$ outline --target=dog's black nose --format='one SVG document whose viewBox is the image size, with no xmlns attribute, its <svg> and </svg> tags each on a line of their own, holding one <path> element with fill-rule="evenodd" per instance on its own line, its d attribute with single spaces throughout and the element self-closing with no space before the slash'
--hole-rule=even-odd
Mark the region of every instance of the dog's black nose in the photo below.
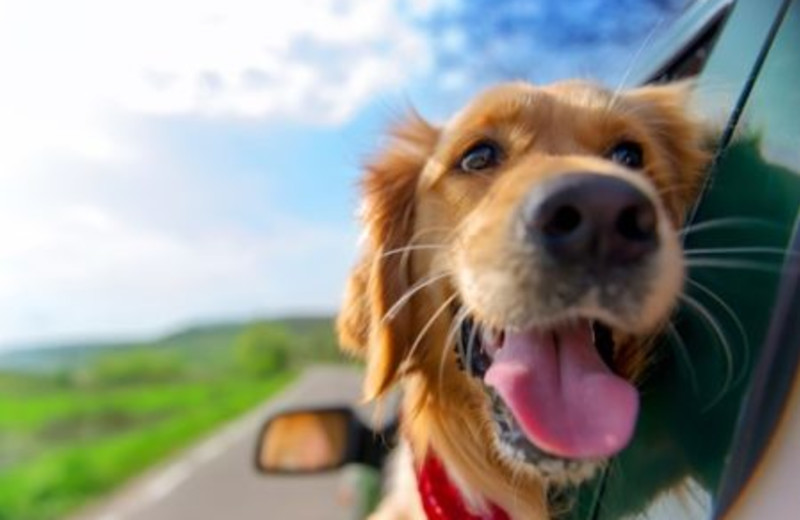
<svg viewBox="0 0 800 520">
<path fill-rule="evenodd" d="M 561 261 L 607 265 L 631 263 L 641 259 L 658 246 L 656 211 L 650 199 L 635 186 L 621 179 L 607 175 L 580 172 L 561 175 L 544 187 L 539 187 L 530 194 L 523 211 L 523 216 L 529 237 L 544 248 L 554 259 Z"/>
</svg>

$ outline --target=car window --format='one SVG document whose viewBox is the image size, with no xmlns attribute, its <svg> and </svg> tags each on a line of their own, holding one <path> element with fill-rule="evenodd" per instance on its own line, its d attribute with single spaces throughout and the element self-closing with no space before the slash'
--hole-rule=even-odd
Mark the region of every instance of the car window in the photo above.
<svg viewBox="0 0 800 520">
<path fill-rule="evenodd" d="M 794 0 L 788 8 L 742 112 L 736 133 L 745 137 L 733 143 L 734 154 L 741 148 L 751 148 L 751 153 L 758 158 L 759 167 L 748 171 L 749 176 L 759 178 L 769 190 L 762 218 L 781 223 L 793 232 L 794 255 L 786 253 L 774 311 L 771 315 L 763 353 L 754 369 L 752 383 L 731 450 L 730 461 L 725 469 L 720 489 L 720 512 L 730 507 L 756 467 L 784 409 L 786 394 L 797 370 L 800 342 L 796 329 L 800 305 L 791 273 L 794 268 L 795 277 L 800 264 L 797 254 L 800 197 L 800 127 L 794 111 L 786 108 L 800 106 L 800 94 L 794 86 L 800 79 L 800 55 L 796 52 L 800 45 L 800 2 Z"/>
<path fill-rule="evenodd" d="M 710 1 L 689 3 L 680 16 L 667 26 L 654 44 L 646 59 L 642 60 L 637 68 L 631 75 L 630 86 L 645 83 L 661 83 L 679 80 L 695 76 L 703 70 L 712 50 L 716 43 L 733 5 L 733 0 L 716 0 Z"/>
</svg>

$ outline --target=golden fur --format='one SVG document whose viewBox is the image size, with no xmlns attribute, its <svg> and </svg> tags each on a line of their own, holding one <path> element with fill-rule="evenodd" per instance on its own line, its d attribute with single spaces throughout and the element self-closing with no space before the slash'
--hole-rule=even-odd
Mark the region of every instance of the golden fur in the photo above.
<svg viewBox="0 0 800 520">
<path fill-rule="evenodd" d="M 459 368 L 453 349 L 456 299 L 482 322 L 498 326 L 545 325 L 579 312 L 602 318 L 614 328 L 616 370 L 632 381 L 641 376 L 646 364 L 648 339 L 658 332 L 674 305 L 684 277 L 682 253 L 676 232 L 699 189 L 706 158 L 697 124 L 686 115 L 687 84 L 646 87 L 615 94 L 585 82 L 567 82 L 539 88 L 522 82 L 502 85 L 483 93 L 440 129 L 413 115 L 392 131 L 390 145 L 367 166 L 363 182 L 363 220 L 367 237 L 362 256 L 349 281 L 338 326 L 343 349 L 366 359 L 365 396 L 375 399 L 400 380 L 404 393 L 402 434 L 417 461 L 431 448 L 443 462 L 470 507 L 480 512 L 488 499 L 506 510 L 512 518 L 548 518 L 547 488 L 577 476 L 547 480 L 534 470 L 505 457 L 495 444 L 485 395 L 472 378 Z M 561 173 L 586 170 L 627 180 L 648 195 L 657 209 L 661 246 L 654 264 L 651 290 L 636 311 L 607 313 L 588 298 L 579 308 L 566 310 L 537 298 L 539 267 L 520 251 L 520 245 L 505 230 L 522 196 Z M 466 175 L 453 167 L 468 147 L 486 136 L 503 144 L 506 160 L 491 172 Z M 647 161 L 642 171 L 634 172 L 605 158 L 608 148 L 624 138 L 640 143 Z"/>
</svg>

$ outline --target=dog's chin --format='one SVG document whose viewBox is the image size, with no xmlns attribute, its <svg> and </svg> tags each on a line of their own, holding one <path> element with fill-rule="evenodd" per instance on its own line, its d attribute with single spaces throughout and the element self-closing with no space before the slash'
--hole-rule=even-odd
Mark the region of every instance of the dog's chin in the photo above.
<svg viewBox="0 0 800 520">
<path fill-rule="evenodd" d="M 624 448 L 632 436 L 638 413 L 638 392 L 632 384 L 616 374 L 613 362 L 614 341 L 611 327 L 597 319 L 574 316 L 555 325 L 542 327 L 496 329 L 482 324 L 470 316 L 463 320 L 456 345 L 459 363 L 467 373 L 477 378 L 488 400 L 497 451 L 515 470 L 533 472 L 549 481 L 577 483 L 591 478 L 607 459 Z"/>
</svg>

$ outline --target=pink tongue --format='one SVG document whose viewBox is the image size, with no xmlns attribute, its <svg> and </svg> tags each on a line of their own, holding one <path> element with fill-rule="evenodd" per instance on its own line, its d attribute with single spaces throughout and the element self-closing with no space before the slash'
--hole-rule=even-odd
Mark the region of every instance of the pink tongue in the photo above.
<svg viewBox="0 0 800 520">
<path fill-rule="evenodd" d="M 533 331 L 515 332 L 506 331 L 504 342 L 485 376 L 485 382 L 496 390 L 509 408 L 529 440 L 542 450 L 555 455 L 570 458 L 600 458 L 612 455 L 624 448 L 631 438 L 638 412 L 638 392 L 631 384 L 611 372 L 600 357 L 593 343 L 589 322 L 582 321 L 576 325 L 546 332 Z"/>
</svg>

